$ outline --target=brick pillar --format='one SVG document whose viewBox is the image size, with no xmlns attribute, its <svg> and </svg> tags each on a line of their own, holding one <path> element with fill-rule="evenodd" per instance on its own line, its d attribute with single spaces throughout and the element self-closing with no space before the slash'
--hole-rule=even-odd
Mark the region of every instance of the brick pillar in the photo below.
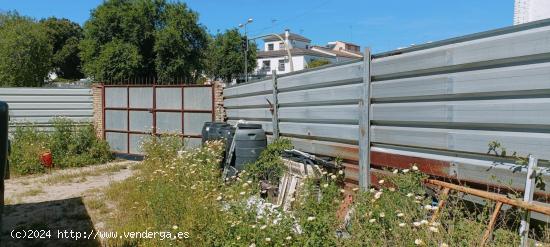
<svg viewBox="0 0 550 247">
<path fill-rule="evenodd" d="M 220 81 L 214 81 L 213 84 L 214 95 L 215 99 L 214 98 L 215 110 L 215 114 L 216 118 L 215 121 L 219 121 L 223 122 L 225 121 L 226 113 L 224 108 L 223 95 L 223 90 L 226 84 Z"/>
<path fill-rule="evenodd" d="M 93 84 L 92 87 L 93 109 L 93 124 L 95 129 L 96 135 L 98 138 L 103 139 L 103 105 L 102 107 L 103 101 L 102 96 L 103 86 L 100 84 Z"/>
</svg>

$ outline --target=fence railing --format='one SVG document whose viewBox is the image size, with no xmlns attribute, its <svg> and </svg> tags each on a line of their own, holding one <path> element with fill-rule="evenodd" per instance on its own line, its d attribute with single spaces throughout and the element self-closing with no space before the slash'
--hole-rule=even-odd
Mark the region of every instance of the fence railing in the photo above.
<svg viewBox="0 0 550 247">
<path fill-rule="evenodd" d="M 368 157 L 375 171 L 372 176 L 382 168 L 405 168 L 416 162 L 421 170 L 432 175 L 456 180 L 476 186 L 481 185 L 501 191 L 508 189 L 523 190 L 527 168 L 518 164 L 515 159 L 532 154 L 540 159 L 539 165 L 547 166 L 550 155 L 550 21 L 546 20 L 432 43 L 424 46 L 365 56 L 368 61 L 353 62 L 276 77 L 276 84 L 270 79 L 225 88 L 224 100 L 229 122 L 244 120 L 262 124 L 267 132 L 278 130 L 280 136 L 290 138 L 298 149 L 315 154 L 344 158 L 348 182 L 359 181 L 360 134 L 359 121 L 366 110 L 360 110 L 359 103 L 369 101 L 368 114 L 370 152 Z M 546 186 L 534 194 L 539 200 L 548 201 L 549 178 L 545 175 Z M 275 91 L 277 98 L 277 122 L 269 108 Z M 543 174 L 548 174 L 548 168 L 542 168 Z M 370 70 L 365 70 L 365 64 L 370 64 Z"/>
</svg>

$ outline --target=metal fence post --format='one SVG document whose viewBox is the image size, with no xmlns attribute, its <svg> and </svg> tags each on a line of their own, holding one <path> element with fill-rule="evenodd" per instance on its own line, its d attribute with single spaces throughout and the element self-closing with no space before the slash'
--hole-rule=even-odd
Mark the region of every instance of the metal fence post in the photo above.
<svg viewBox="0 0 550 247">
<path fill-rule="evenodd" d="M 538 160 L 535 156 L 529 155 L 529 161 L 527 170 L 527 174 L 524 195 L 524 202 L 531 203 L 535 189 L 536 176 L 536 172 Z M 527 246 L 529 229 L 530 219 L 531 214 L 529 210 L 526 210 L 522 217 L 519 233 L 521 237 L 521 247 Z"/>
<path fill-rule="evenodd" d="M 371 90 L 371 52 L 368 46 L 365 50 L 363 66 L 363 80 L 361 100 L 359 102 L 359 185 L 361 190 L 368 190 L 370 186 L 370 112 Z"/>
<path fill-rule="evenodd" d="M 278 109 L 278 95 L 277 78 L 277 74 L 276 70 L 272 70 L 272 76 L 273 96 L 273 101 L 272 105 L 273 109 L 272 115 L 273 135 L 274 139 L 278 139 L 279 137 L 279 130 Z"/>
</svg>

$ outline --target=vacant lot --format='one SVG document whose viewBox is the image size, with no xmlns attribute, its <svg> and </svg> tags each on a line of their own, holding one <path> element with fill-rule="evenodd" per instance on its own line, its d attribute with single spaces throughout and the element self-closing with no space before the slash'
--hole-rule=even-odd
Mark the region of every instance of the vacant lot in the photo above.
<svg viewBox="0 0 550 247">
<path fill-rule="evenodd" d="M 2 226 L 2 246 L 73 246 L 77 244 L 81 246 L 99 246 L 98 242 L 94 240 L 76 241 L 68 239 L 62 240 L 57 239 L 57 230 L 89 231 L 103 227 L 102 221 L 93 221 L 93 213 L 98 210 L 98 197 L 104 188 L 114 182 L 123 180 L 131 176 L 134 171 L 133 166 L 138 163 L 129 161 L 124 161 L 95 166 L 55 171 L 51 174 L 20 177 L 6 181 L 6 205 L 4 211 Z M 52 230 L 52 236 L 50 241 L 38 240 L 20 240 L 11 238 L 9 233 L 13 230 L 22 230 L 20 229 L 44 230 L 48 229 Z"/>
</svg>

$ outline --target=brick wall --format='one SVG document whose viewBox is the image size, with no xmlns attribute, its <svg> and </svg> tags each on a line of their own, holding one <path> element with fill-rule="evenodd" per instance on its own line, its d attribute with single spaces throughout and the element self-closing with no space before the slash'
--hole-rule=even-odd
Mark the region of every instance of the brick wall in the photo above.
<svg viewBox="0 0 550 247">
<path fill-rule="evenodd" d="M 103 118 L 102 113 L 103 115 L 102 106 L 102 90 L 103 88 L 101 84 L 93 84 L 92 87 L 93 110 L 93 124 L 96 132 L 96 136 L 97 136 L 102 139 L 103 139 Z"/>
<path fill-rule="evenodd" d="M 216 115 L 215 121 L 219 121 L 223 122 L 225 121 L 226 113 L 224 108 L 223 97 L 223 90 L 225 86 L 225 83 L 218 81 L 214 81 L 213 84 L 214 95 L 215 113 L 215 117 Z"/>
</svg>

